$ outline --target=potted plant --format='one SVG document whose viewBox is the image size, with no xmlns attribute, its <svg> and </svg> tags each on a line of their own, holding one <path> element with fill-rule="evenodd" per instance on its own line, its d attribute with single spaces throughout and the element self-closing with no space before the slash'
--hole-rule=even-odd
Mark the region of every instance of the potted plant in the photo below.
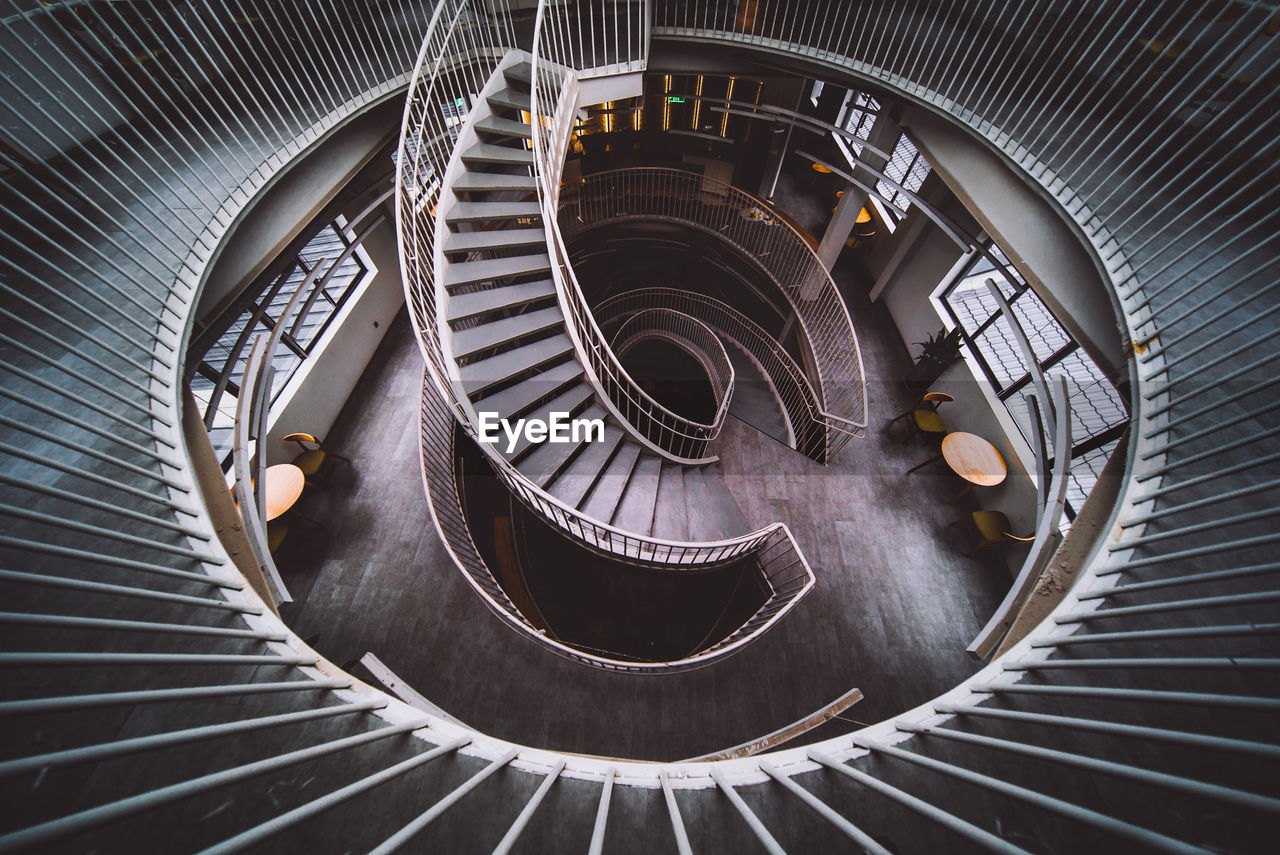
<svg viewBox="0 0 1280 855">
<path fill-rule="evenodd" d="M 914 390 L 923 391 L 931 387 L 944 370 L 960 356 L 961 329 L 957 327 L 949 331 L 942 329 L 931 335 L 924 342 L 916 342 L 922 349 L 907 380 L 908 386 Z"/>
</svg>

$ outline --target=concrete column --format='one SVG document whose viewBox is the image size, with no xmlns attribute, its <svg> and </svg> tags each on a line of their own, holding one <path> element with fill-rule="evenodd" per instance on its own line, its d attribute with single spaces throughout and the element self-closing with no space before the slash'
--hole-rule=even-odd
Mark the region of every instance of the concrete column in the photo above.
<svg viewBox="0 0 1280 855">
<path fill-rule="evenodd" d="M 846 185 L 821 241 L 817 253 L 823 265 L 828 271 L 833 267 L 854 227 L 858 215 L 866 201 L 866 195 L 853 185 Z"/>
<path fill-rule="evenodd" d="M 869 193 L 853 185 L 845 187 L 835 211 L 820 242 L 818 254 L 824 266 L 829 270 L 833 267 L 853 229 L 858 215 L 869 199 Z M 869 143 L 887 152 L 891 152 L 901 135 L 900 127 L 883 111 L 877 116 L 869 135 Z M 864 147 L 858 160 L 878 170 L 883 170 L 886 159 Z M 866 169 L 855 167 L 853 175 L 867 186 L 875 187 L 876 176 Z"/>
</svg>

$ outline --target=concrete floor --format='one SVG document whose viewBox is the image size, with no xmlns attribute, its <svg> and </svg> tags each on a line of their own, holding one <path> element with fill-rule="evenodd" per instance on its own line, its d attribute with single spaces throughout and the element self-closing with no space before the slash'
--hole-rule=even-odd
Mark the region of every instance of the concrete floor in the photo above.
<svg viewBox="0 0 1280 855">
<path fill-rule="evenodd" d="M 978 668 L 963 650 L 1000 600 L 1010 580 L 1003 565 L 962 558 L 944 539 L 944 527 L 965 512 L 942 501 L 955 488 L 944 467 L 932 467 L 905 479 L 905 470 L 929 453 L 924 446 L 883 433 L 884 420 L 911 404 L 909 393 L 893 380 L 870 384 L 872 427 L 866 438 L 851 442 L 831 467 L 822 467 L 736 419 L 730 419 L 719 442 L 723 477 L 752 524 L 786 521 L 814 569 L 818 584 L 802 604 L 765 637 L 732 658 L 695 672 L 662 676 L 612 675 L 563 660 L 513 633 L 491 615 L 444 552 L 430 518 L 419 475 L 417 414 L 420 356 L 403 315 L 390 331 L 328 439 L 329 445 L 355 462 L 347 483 L 304 498 L 302 509 L 329 528 L 312 562 L 285 576 L 297 600 L 283 611 L 286 621 L 330 659 L 368 677 L 353 661 L 371 650 L 396 673 L 452 715 L 493 735 L 547 748 L 649 759 L 681 759 L 733 745 L 804 717 L 856 686 L 866 698 L 844 714 L 852 721 L 871 722 L 899 713 L 948 689 Z M 869 305 L 853 306 L 869 378 L 899 378 L 909 358 L 887 318 Z M 827 736 L 852 724 L 836 720 L 813 734 Z"/>
</svg>

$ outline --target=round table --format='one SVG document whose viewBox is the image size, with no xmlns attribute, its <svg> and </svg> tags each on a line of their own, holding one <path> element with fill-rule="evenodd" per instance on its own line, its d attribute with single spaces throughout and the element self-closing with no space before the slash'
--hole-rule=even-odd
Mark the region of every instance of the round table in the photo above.
<svg viewBox="0 0 1280 855">
<path fill-rule="evenodd" d="M 988 441 L 976 435 L 965 432 L 952 432 L 942 439 L 941 450 L 943 458 L 949 467 L 959 476 L 972 484 L 982 486 L 994 486 L 999 484 L 1006 478 L 1007 470 L 1005 462 L 997 449 Z"/>
<path fill-rule="evenodd" d="M 283 463 L 270 466 L 265 471 L 264 485 L 265 517 L 267 521 L 273 520 L 289 509 L 302 494 L 305 482 L 305 475 L 299 467 L 289 463 Z"/>
</svg>

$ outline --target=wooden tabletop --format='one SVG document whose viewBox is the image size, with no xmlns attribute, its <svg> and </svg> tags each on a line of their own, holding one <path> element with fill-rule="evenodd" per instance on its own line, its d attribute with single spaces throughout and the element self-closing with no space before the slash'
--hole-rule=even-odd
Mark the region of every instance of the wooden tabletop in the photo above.
<svg viewBox="0 0 1280 855">
<path fill-rule="evenodd" d="M 1006 465 L 998 450 L 988 441 L 974 434 L 963 432 L 951 432 L 943 439 L 941 449 L 945 461 L 951 469 L 967 481 L 980 486 L 992 486 L 1000 484 L 1005 478 L 1007 473 Z"/>
<path fill-rule="evenodd" d="M 268 467 L 265 472 L 265 516 L 268 521 L 279 516 L 290 508 L 299 498 L 304 488 L 305 476 L 300 468 L 290 463 L 283 463 Z"/>
</svg>

